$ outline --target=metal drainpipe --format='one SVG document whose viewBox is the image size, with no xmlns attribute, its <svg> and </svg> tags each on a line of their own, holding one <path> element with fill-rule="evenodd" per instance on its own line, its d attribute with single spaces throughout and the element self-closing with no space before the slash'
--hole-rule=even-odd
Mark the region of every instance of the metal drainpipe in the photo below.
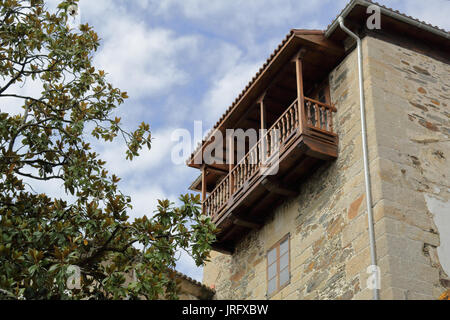
<svg viewBox="0 0 450 320">
<path fill-rule="evenodd" d="M 375 237 L 373 215 L 372 205 L 371 184 L 369 169 L 368 155 L 367 134 L 366 126 L 365 107 L 363 76 L 362 51 L 361 39 L 344 25 L 344 20 L 342 16 L 337 19 L 342 30 L 355 39 L 357 43 L 358 59 L 359 84 L 360 98 L 361 125 L 362 129 L 362 139 L 363 157 L 365 181 L 366 202 L 367 206 L 368 216 L 369 240 L 373 276 L 377 285 L 379 282 L 377 268 L 373 267 L 373 266 L 377 266 L 377 261 L 375 243 Z M 380 300 L 378 286 L 375 286 L 373 290 L 373 300 Z"/>
</svg>

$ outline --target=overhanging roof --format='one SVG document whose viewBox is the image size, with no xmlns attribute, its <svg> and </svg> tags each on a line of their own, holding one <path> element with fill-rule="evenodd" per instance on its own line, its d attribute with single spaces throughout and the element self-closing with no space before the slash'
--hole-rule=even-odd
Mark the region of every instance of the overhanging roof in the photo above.
<svg viewBox="0 0 450 320">
<path fill-rule="evenodd" d="M 192 154 L 187 164 L 192 167 L 200 167 L 194 163 L 202 163 L 194 160 L 201 155 L 201 146 L 207 144 L 216 131 L 233 122 L 233 113 L 248 106 L 250 102 L 256 100 L 261 93 L 263 87 L 269 83 L 271 79 L 281 67 L 285 63 L 303 46 L 307 46 L 315 50 L 326 50 L 328 54 L 346 54 L 339 44 L 348 36 L 338 27 L 337 17 L 341 16 L 356 24 L 361 25 L 365 24 L 367 17 L 367 7 L 374 4 L 380 7 L 382 16 L 382 25 L 386 26 L 386 29 L 401 33 L 403 37 L 409 37 L 428 42 L 436 49 L 449 53 L 450 47 L 450 36 L 449 32 L 374 2 L 365 0 L 352 0 L 328 27 L 326 31 L 293 29 L 283 40 L 232 104 L 221 117 Z"/>
</svg>

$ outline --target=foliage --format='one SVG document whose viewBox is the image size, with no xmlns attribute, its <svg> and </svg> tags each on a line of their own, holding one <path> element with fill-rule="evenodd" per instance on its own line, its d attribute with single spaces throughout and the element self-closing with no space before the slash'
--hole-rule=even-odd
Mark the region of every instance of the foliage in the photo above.
<svg viewBox="0 0 450 320">
<path fill-rule="evenodd" d="M 450 289 L 448 290 L 447 290 L 443 293 L 442 294 L 439 298 L 439 300 L 450 300 Z"/>
<path fill-rule="evenodd" d="M 145 146 L 150 148 L 151 137 L 148 124 L 142 123 L 137 130 L 131 133 L 121 128 L 121 119 L 113 116 L 113 111 L 129 96 L 107 82 L 105 71 L 95 69 L 92 63 L 93 55 L 100 45 L 100 38 L 88 24 L 81 25 L 79 30 L 68 30 L 66 9 L 75 1 L 63 1 L 55 12 L 49 12 L 42 0 L 0 0 L 0 103 L 13 100 L 20 102 L 23 111 L 19 116 L 0 111 L 0 298 L 49 299 L 102 299 L 141 298 L 154 299 L 163 297 L 176 298 L 175 282 L 173 270 L 176 263 L 176 251 L 188 250 L 198 265 L 204 264 L 214 238 L 214 225 L 201 215 L 198 196 L 189 195 L 181 196 L 181 206 L 177 207 L 168 201 L 160 201 L 155 214 L 152 218 L 143 217 L 130 223 L 127 213 L 131 208 L 131 200 L 117 189 L 120 179 L 105 169 L 105 164 L 91 148 L 88 138 L 109 142 L 120 136 L 126 141 L 126 159 L 133 160 Z M 52 199 L 49 195 L 34 193 L 33 184 L 40 181 L 59 183 L 73 200 Z M 69 266 L 78 266 L 81 271 L 81 287 L 69 291 L 66 283 L 70 277 Z M 39 95 L 23 95 L 19 87 L 28 81 L 39 83 L 43 86 Z M 139 243 L 145 250 L 137 249 Z M 125 282 L 127 276 L 132 280 Z"/>
</svg>

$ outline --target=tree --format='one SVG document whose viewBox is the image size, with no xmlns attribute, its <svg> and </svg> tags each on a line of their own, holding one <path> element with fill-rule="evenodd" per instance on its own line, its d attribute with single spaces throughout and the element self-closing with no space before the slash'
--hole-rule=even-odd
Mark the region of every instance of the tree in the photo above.
<svg viewBox="0 0 450 320">
<path fill-rule="evenodd" d="M 67 8 L 78 1 L 63 1 L 55 12 L 49 12 L 42 0 L 0 0 L 0 109 L 5 98 L 19 100 L 24 111 L 18 116 L 0 111 L 0 298 L 51 299 L 102 299 L 141 298 L 154 299 L 163 297 L 176 298 L 176 285 L 174 269 L 178 250 L 186 250 L 199 266 L 206 261 L 214 238 L 214 225 L 200 213 L 198 196 L 186 195 L 179 197 L 182 204 L 178 207 L 166 200 L 160 201 L 155 214 L 152 218 L 143 217 L 130 222 L 127 213 L 131 208 L 131 200 L 118 189 L 119 178 L 107 172 L 105 164 L 91 148 L 86 137 L 90 136 L 106 143 L 122 137 L 127 145 L 126 158 L 131 161 L 145 147 L 150 148 L 151 136 L 148 124 L 142 123 L 137 130 L 131 133 L 122 128 L 121 119 L 113 116 L 113 112 L 129 96 L 106 81 L 106 73 L 93 67 L 92 58 L 99 45 L 99 37 L 89 25 L 81 25 L 79 30 L 70 30 L 67 25 Z M 75 200 L 52 199 L 49 195 L 36 193 L 32 188 L 34 181 L 58 181 Z M 27 81 L 35 81 L 43 86 L 39 96 L 23 95 L 18 88 Z M 73 278 L 72 265 L 81 270 L 81 286 L 68 290 L 67 281 Z M 133 280 L 125 285 L 126 274 L 133 274 Z"/>
</svg>

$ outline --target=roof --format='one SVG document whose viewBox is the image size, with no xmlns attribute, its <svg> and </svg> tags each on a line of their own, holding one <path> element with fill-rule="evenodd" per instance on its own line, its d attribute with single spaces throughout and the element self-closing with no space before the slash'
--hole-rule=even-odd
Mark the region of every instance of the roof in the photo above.
<svg viewBox="0 0 450 320">
<path fill-rule="evenodd" d="M 367 0 L 351 0 L 347 5 L 336 17 L 328 26 L 325 32 L 325 36 L 327 37 L 337 28 L 338 24 L 338 18 L 341 16 L 345 18 L 347 15 L 355 6 L 360 5 L 367 7 L 371 5 L 375 5 L 381 8 L 381 13 L 389 15 L 395 18 L 400 19 L 415 25 L 419 24 L 426 28 L 428 31 L 436 33 L 450 40 L 450 33 L 443 29 L 412 17 L 391 8 L 385 6 L 373 1 Z"/>
<path fill-rule="evenodd" d="M 365 0 L 351 0 L 343 10 L 336 17 L 327 28 L 325 31 L 317 30 L 292 29 L 273 52 L 239 95 L 227 109 L 202 141 L 197 146 L 195 150 L 191 155 L 187 162 L 188 164 L 200 150 L 202 145 L 210 139 L 215 131 L 220 127 L 220 125 L 224 120 L 234 109 L 254 84 L 271 64 L 278 54 L 293 37 L 301 35 L 315 34 L 317 35 L 321 34 L 328 38 L 337 30 L 338 24 L 338 17 L 341 16 L 345 18 L 358 5 L 367 7 L 371 5 L 376 5 L 381 8 L 381 13 L 387 15 L 396 20 L 399 20 L 436 35 L 450 40 L 450 35 L 448 31 L 419 20 L 391 8 L 386 7 L 376 2 Z"/>
<path fill-rule="evenodd" d="M 205 292 L 205 298 L 209 298 L 210 299 L 215 295 L 216 291 L 213 289 L 194 279 L 178 271 L 174 270 L 177 278 L 178 279 L 186 281 L 195 286 L 199 288 L 204 292 Z"/>
</svg>

